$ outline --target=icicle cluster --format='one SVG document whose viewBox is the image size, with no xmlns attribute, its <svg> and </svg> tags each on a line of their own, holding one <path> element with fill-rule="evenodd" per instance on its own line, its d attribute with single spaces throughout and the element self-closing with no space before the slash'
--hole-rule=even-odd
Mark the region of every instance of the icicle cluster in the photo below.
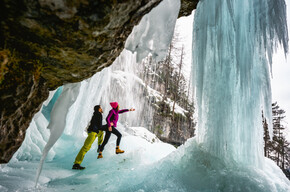
<svg viewBox="0 0 290 192">
<path fill-rule="evenodd" d="M 270 76 L 273 50 L 280 44 L 284 47 L 285 53 L 288 51 L 288 38 L 286 20 L 286 10 L 284 0 L 218 0 L 212 1 L 208 0 L 204 0 L 199 2 L 194 21 L 193 40 L 193 70 L 194 74 L 198 109 L 198 139 L 199 143 L 203 143 L 206 149 L 211 153 L 226 160 L 247 163 L 253 165 L 263 165 L 263 143 L 262 110 L 268 122 L 271 131 L 271 95 Z"/>
<path fill-rule="evenodd" d="M 135 27 L 127 40 L 125 46 L 126 49 L 133 52 L 137 52 L 137 62 L 140 62 L 143 58 L 147 57 L 150 52 L 153 58 L 159 61 L 165 57 L 174 32 L 174 28 L 179 11 L 180 5 L 180 0 L 164 0 L 155 8 L 148 14 L 143 17 L 138 26 Z"/>
</svg>

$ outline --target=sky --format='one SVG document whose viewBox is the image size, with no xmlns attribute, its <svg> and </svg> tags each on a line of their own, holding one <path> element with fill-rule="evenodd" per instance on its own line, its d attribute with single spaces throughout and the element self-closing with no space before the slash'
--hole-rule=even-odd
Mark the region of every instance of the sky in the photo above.
<svg viewBox="0 0 290 192">
<path fill-rule="evenodd" d="M 184 45 L 184 50 L 185 54 L 184 61 L 183 73 L 186 79 L 188 79 L 190 78 L 191 66 L 191 61 L 192 39 L 192 34 L 193 18 L 193 14 L 189 15 L 191 16 L 186 17 L 182 17 L 178 19 L 176 24 L 175 31 L 180 34 L 179 44 L 178 46 L 181 47 Z"/>
<path fill-rule="evenodd" d="M 285 120 L 284 125 L 287 126 L 287 140 L 290 141 L 290 54 L 288 53 L 286 57 L 286 59 L 283 51 L 280 47 L 280 49 L 278 49 L 274 56 L 273 60 L 272 69 L 272 98 L 273 102 L 277 101 L 279 106 L 286 111 L 286 116 Z M 290 5 L 290 0 L 286 0 L 287 10 L 287 17 L 288 33 L 290 37 Z"/>
</svg>

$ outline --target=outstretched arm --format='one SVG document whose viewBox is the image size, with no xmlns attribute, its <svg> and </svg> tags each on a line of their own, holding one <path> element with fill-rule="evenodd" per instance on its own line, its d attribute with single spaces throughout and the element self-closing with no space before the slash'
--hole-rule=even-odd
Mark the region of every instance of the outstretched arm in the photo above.
<svg viewBox="0 0 290 192">
<path fill-rule="evenodd" d="M 123 109 L 118 111 L 119 114 L 130 111 L 135 111 L 135 109 L 133 108 L 129 109 Z"/>
<path fill-rule="evenodd" d="M 128 110 L 130 109 L 121 109 L 123 110 L 119 110 L 118 113 L 120 114 L 126 112 L 130 111 Z"/>
</svg>

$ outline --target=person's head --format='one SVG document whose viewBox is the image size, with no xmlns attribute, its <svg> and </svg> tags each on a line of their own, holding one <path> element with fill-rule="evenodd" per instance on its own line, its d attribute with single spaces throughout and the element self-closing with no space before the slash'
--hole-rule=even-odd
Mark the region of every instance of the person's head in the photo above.
<svg viewBox="0 0 290 192">
<path fill-rule="evenodd" d="M 100 105 L 96 105 L 94 108 L 94 111 L 97 112 L 103 113 L 103 111 Z"/>
<path fill-rule="evenodd" d="M 118 110 L 119 110 L 119 106 L 118 102 L 111 102 L 110 104 L 113 109 Z"/>
</svg>

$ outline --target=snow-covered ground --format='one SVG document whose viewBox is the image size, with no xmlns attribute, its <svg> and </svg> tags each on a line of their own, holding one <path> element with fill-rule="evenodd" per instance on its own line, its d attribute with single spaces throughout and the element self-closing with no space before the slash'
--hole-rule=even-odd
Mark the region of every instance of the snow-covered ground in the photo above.
<svg viewBox="0 0 290 192">
<path fill-rule="evenodd" d="M 115 147 L 116 137 L 112 136 L 103 153 L 104 159 L 97 159 L 97 141 L 93 144 L 91 149 L 86 155 L 82 164 L 87 169 L 83 170 L 71 170 L 75 158 L 82 145 L 81 141 L 77 143 L 72 142 L 71 138 L 67 136 L 61 137 L 54 148 L 54 157 L 49 159 L 45 164 L 41 175 L 39 181 L 37 188 L 34 188 L 35 182 L 35 177 L 39 161 L 37 160 L 19 160 L 15 157 L 6 165 L 2 165 L 0 169 L 0 192 L 25 191 L 111 191 L 120 191 L 120 179 L 125 182 L 124 178 L 132 174 L 137 174 L 144 169 L 144 172 L 154 163 L 176 150 L 174 146 L 159 141 L 154 134 L 150 133 L 147 129 L 139 127 L 130 127 L 124 128 L 121 124 L 119 129 L 123 135 L 121 147 L 126 153 L 119 155 L 115 155 Z M 27 140 L 21 150 L 25 150 L 31 143 Z M 34 154 L 30 151 L 30 155 L 34 155 L 39 158 L 36 151 Z M 79 139 L 84 141 L 85 137 Z M 31 148 L 35 148 L 33 145 Z M 126 130 L 129 132 L 124 132 Z"/>
<path fill-rule="evenodd" d="M 180 191 L 184 192 L 195 191 L 251 191 L 260 192 L 275 191 L 280 192 L 285 191 L 289 191 L 290 187 L 289 182 L 282 172 L 273 161 L 266 159 L 266 165 L 264 171 L 254 167 L 250 167 L 233 164 L 226 164 L 220 159 L 206 152 L 202 145 L 197 144 L 196 139 L 192 138 L 183 145 L 177 149 L 171 145 L 155 140 L 155 136 L 146 129 L 139 127 L 125 127 L 121 125 L 119 128 L 123 135 L 121 146 L 126 152 L 120 155 L 114 153 L 116 136 L 112 136 L 103 153 L 104 159 L 97 159 L 97 141 L 93 144 L 91 149 L 86 155 L 82 164 L 87 169 L 83 170 L 71 170 L 74 159 L 82 145 L 86 137 L 81 137 L 78 142 L 74 141 L 67 135 L 60 138 L 54 147 L 54 156 L 45 163 L 37 186 L 35 189 L 35 176 L 39 162 L 36 160 L 19 160 L 15 158 L 6 165 L 2 165 L 0 169 L 0 188 L 1 192 L 20 192 L 31 191 L 44 192 L 57 191 L 61 192 L 78 191 L 88 192 L 93 191 L 116 192 L 141 192 L 164 191 L 173 192 Z M 275 171 L 275 175 L 271 174 Z"/>
</svg>

